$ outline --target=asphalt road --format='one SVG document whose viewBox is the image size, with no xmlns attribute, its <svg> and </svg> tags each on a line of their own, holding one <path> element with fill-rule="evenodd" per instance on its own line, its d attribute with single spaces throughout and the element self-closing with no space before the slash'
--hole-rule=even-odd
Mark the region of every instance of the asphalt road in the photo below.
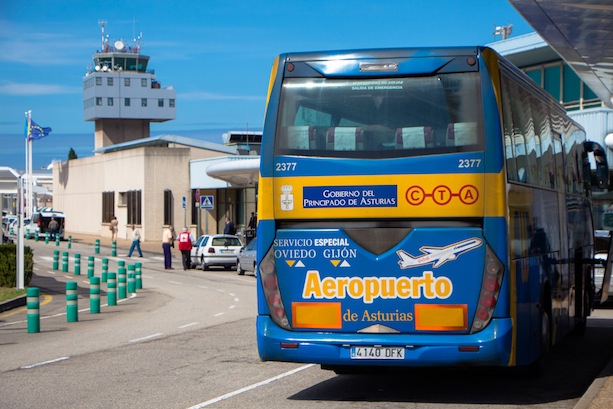
<svg viewBox="0 0 613 409">
<path fill-rule="evenodd" d="M 480 369 L 433 369 L 338 376 L 317 366 L 287 363 L 259 362 L 255 337 L 255 277 L 237 275 L 234 271 L 163 270 L 160 254 L 147 254 L 143 260 L 143 288 L 113 307 L 106 306 L 106 295 L 102 296 L 101 314 L 90 314 L 86 278 L 87 262 L 81 264 L 82 275 L 75 278 L 72 269 L 67 273 L 51 270 L 51 255 L 54 248 L 43 244 L 31 244 L 35 249 L 36 277 L 32 284 L 41 287 L 41 333 L 27 334 L 26 311 L 21 309 L 0 313 L 0 408 L 179 408 L 202 407 L 227 408 L 476 408 L 572 408 L 613 355 L 613 309 L 596 310 L 584 337 L 570 337 L 554 348 L 540 379 L 528 378 L 508 370 Z M 67 323 L 64 293 L 65 281 L 76 281 L 80 284 L 79 322 Z M 82 260 L 93 254 L 93 247 L 73 244 L 73 252 L 80 251 Z M 120 257 L 110 259 L 110 272 L 115 266 Z M 100 263 L 97 259 L 95 273 L 100 274 Z"/>
</svg>

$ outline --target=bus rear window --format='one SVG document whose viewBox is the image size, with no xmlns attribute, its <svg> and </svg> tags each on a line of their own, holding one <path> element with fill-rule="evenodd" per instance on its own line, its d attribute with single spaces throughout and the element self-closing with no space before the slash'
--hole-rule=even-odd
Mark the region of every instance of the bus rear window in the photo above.
<svg viewBox="0 0 613 409">
<path fill-rule="evenodd" d="M 482 120 L 478 73 L 441 74 L 430 77 L 408 77 L 381 79 L 347 79 L 287 78 L 283 82 L 280 111 L 275 148 L 276 154 L 311 156 L 371 158 L 400 157 L 429 154 L 479 150 L 483 145 Z"/>
</svg>

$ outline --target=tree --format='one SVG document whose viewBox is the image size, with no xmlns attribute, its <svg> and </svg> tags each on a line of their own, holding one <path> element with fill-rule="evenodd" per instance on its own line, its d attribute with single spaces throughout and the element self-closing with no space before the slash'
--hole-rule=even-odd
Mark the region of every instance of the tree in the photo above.
<svg viewBox="0 0 613 409">
<path fill-rule="evenodd" d="M 77 159 L 78 157 L 76 153 L 73 148 L 70 148 L 69 152 L 68 153 L 68 160 Z"/>
</svg>

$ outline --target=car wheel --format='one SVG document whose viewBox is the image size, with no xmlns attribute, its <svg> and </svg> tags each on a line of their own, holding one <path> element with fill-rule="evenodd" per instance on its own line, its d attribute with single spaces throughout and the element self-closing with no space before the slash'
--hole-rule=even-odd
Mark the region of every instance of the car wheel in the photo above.
<svg viewBox="0 0 613 409">
<path fill-rule="evenodd" d="M 202 270 L 205 271 L 209 269 L 209 267 L 205 262 L 204 257 L 201 257 L 201 260 Z"/>
<path fill-rule="evenodd" d="M 236 270 L 238 275 L 244 275 L 245 271 L 245 270 L 242 269 L 240 262 L 240 260 L 237 260 Z"/>
</svg>

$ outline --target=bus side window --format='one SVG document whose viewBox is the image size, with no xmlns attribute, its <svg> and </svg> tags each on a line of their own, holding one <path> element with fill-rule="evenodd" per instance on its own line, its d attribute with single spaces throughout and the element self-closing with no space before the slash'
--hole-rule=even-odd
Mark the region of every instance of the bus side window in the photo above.
<svg viewBox="0 0 613 409">
<path fill-rule="evenodd" d="M 405 128 L 398 128 L 396 132 L 396 144 L 395 142 L 396 149 L 409 149 L 420 148 L 433 147 L 432 131 L 432 127 L 407 127 Z"/>
</svg>

